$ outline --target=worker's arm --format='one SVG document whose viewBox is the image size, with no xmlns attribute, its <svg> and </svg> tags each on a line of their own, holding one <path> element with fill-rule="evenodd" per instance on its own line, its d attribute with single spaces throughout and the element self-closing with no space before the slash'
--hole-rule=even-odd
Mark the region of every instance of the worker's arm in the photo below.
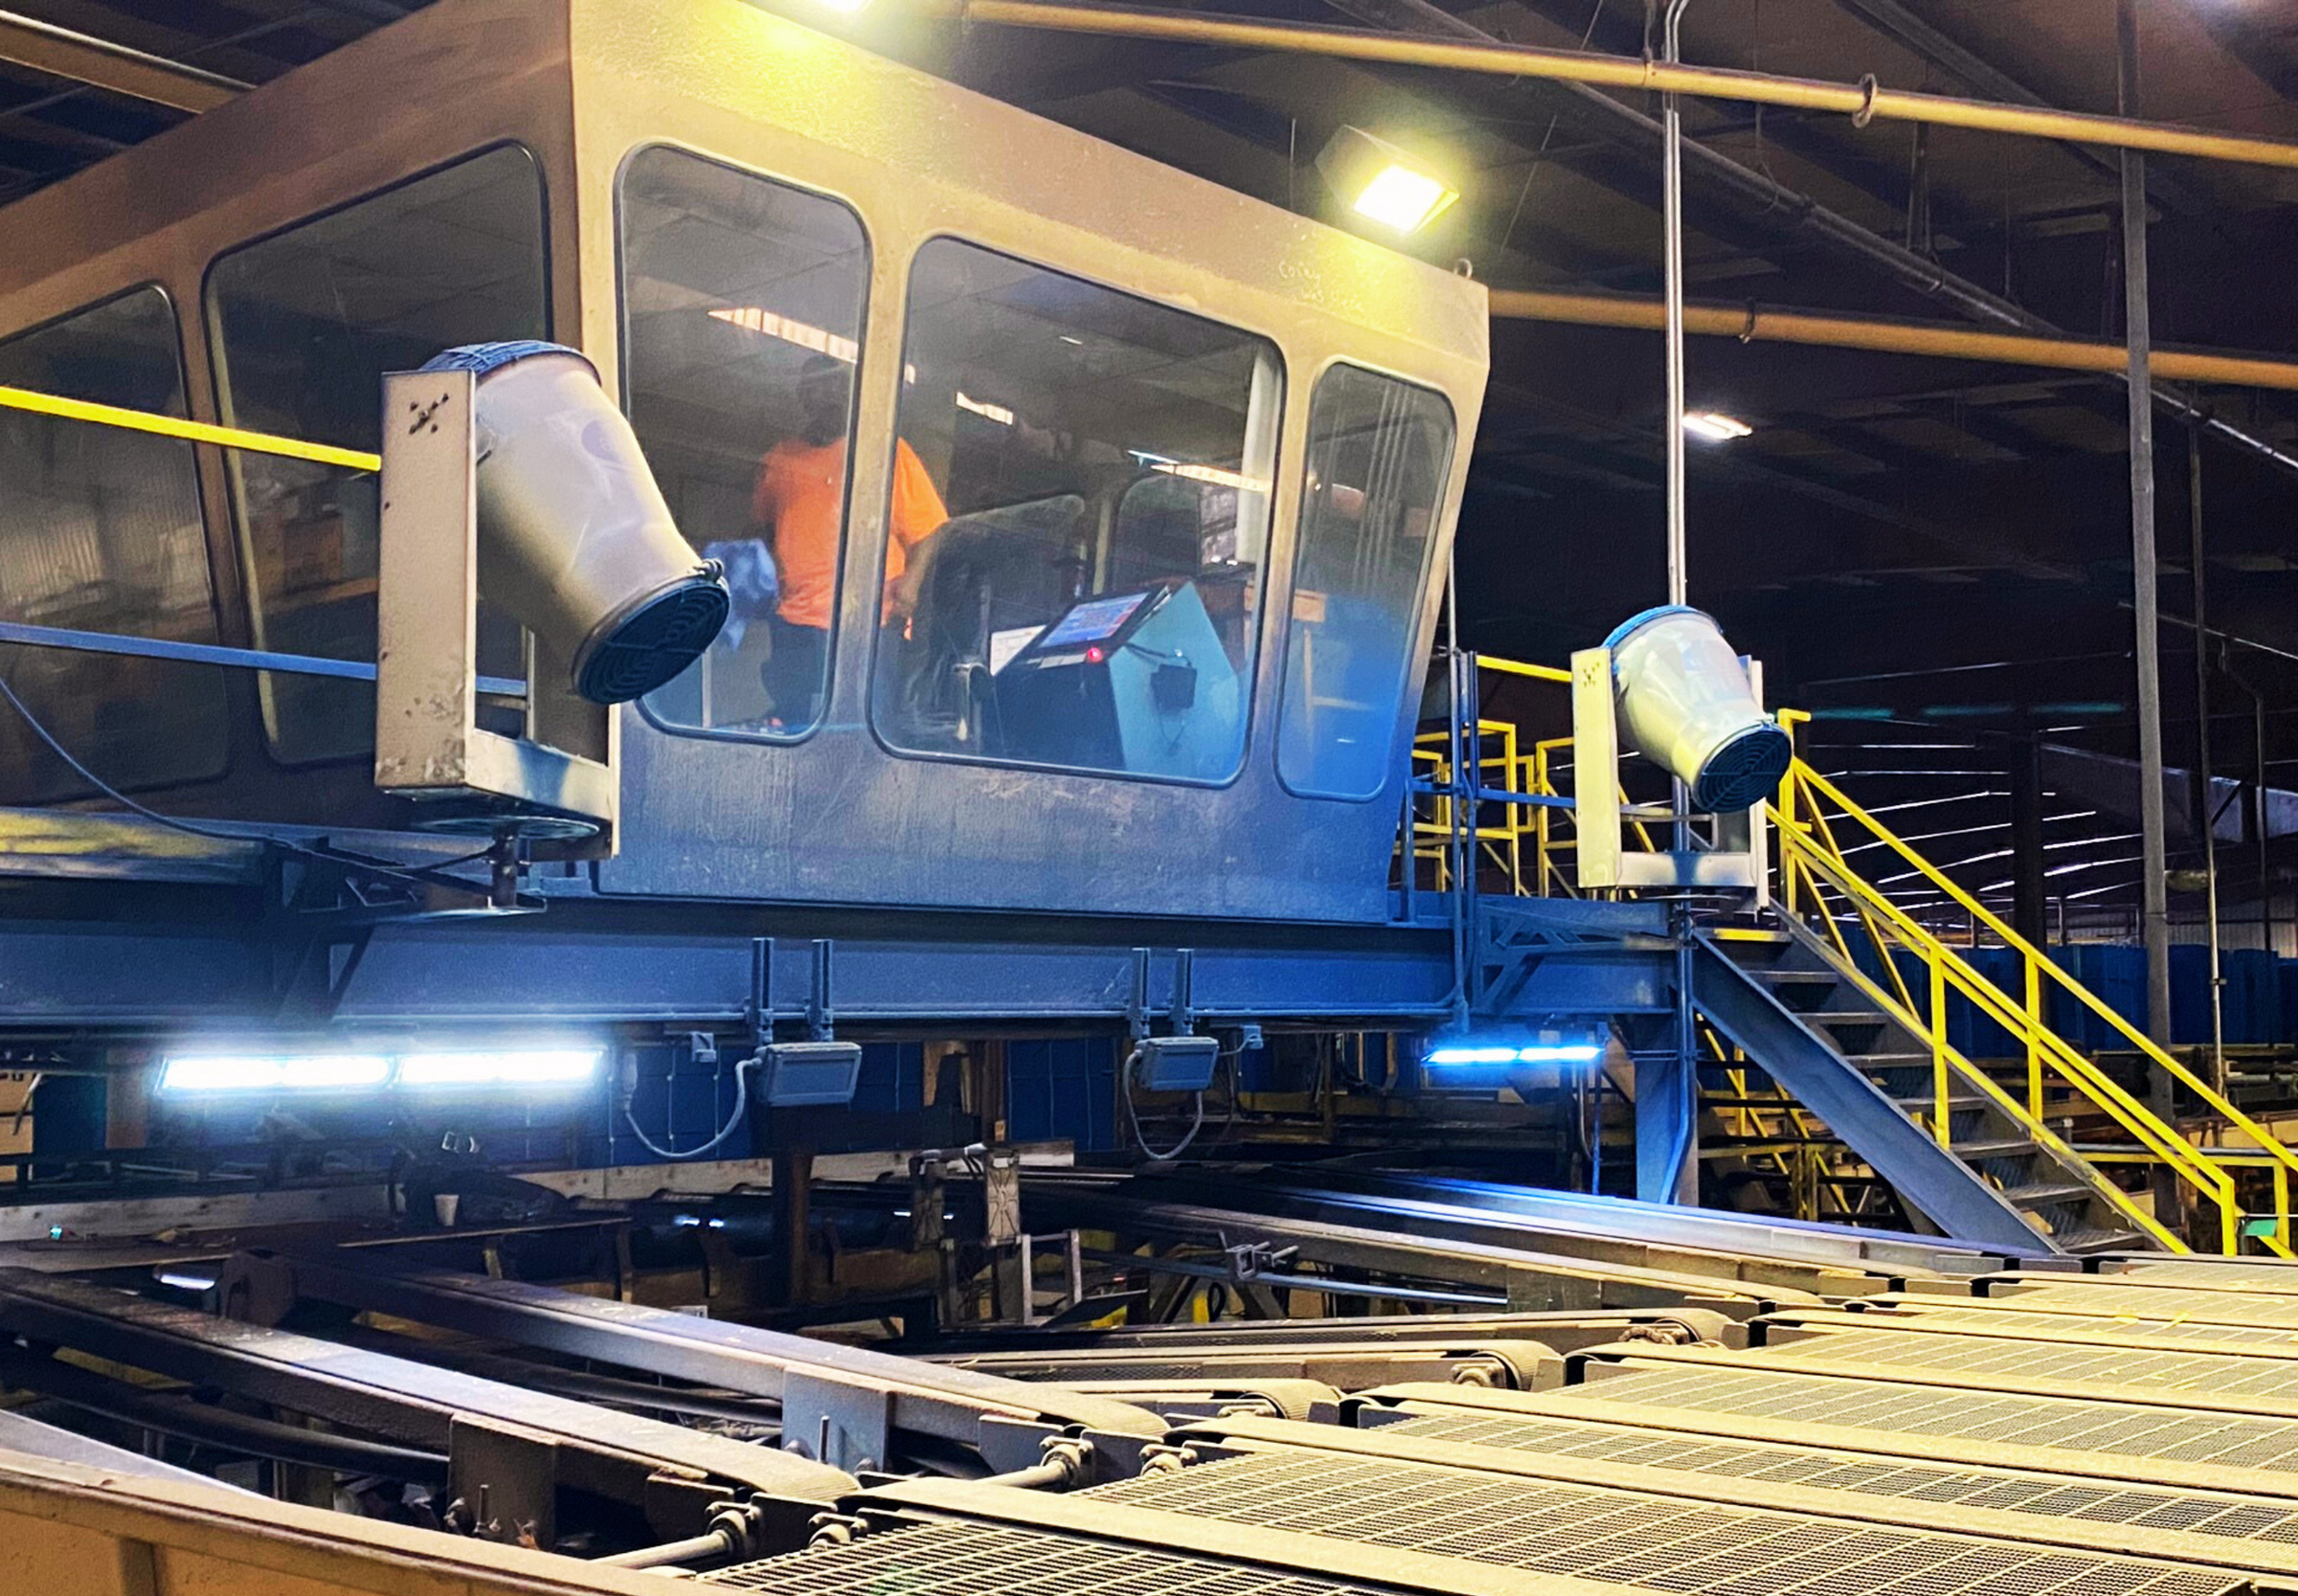
<svg viewBox="0 0 2298 1596">
<path fill-rule="evenodd" d="M 921 548 L 948 519 L 947 508 L 928 470 L 905 440 L 897 440 L 889 530 L 890 548 L 898 548 L 905 557 L 898 574 L 890 557 L 884 602 L 893 616 L 906 618 L 914 613 L 920 586 L 928 562 Z"/>
</svg>

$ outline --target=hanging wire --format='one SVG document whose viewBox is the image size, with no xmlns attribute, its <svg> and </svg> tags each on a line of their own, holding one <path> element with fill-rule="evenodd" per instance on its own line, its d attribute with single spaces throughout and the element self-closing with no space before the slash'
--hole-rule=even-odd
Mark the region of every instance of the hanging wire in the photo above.
<svg viewBox="0 0 2298 1596">
<path fill-rule="evenodd" d="M 133 813 L 161 825 L 200 838 L 233 843 L 258 843 L 276 846 L 311 862 L 345 865 L 423 885 L 426 872 L 470 864 L 490 857 L 492 847 L 432 864 L 421 862 L 378 863 L 324 852 L 268 834 L 250 834 L 211 827 L 159 812 L 135 799 L 103 779 L 69 751 L 25 703 L 4 675 L 0 675 L 0 695 L 42 744 L 76 776 L 101 795 Z"/>
</svg>

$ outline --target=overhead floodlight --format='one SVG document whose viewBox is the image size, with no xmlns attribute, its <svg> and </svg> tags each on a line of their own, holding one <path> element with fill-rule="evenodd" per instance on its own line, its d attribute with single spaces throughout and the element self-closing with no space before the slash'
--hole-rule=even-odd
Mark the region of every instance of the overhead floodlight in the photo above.
<svg viewBox="0 0 2298 1596">
<path fill-rule="evenodd" d="M 223 1054 L 177 1056 L 165 1061 L 160 1085 L 164 1091 L 223 1092 L 272 1090 L 343 1090 L 379 1085 L 390 1075 L 391 1059 L 383 1054 L 345 1054 L 282 1055 Z"/>
<path fill-rule="evenodd" d="M 1316 163 L 1326 183 L 1356 213 L 1402 234 L 1413 233 L 1438 217 L 1461 197 L 1457 189 L 1420 159 L 1397 146 L 1355 126 L 1343 125 L 1324 146 Z"/>
<path fill-rule="evenodd" d="M 585 1083 L 595 1077 L 601 1054 L 598 1049 L 542 1049 L 534 1050 L 448 1051 L 407 1054 L 401 1058 L 398 1078 L 400 1085 L 417 1087 L 553 1086 Z"/>
<path fill-rule="evenodd" d="M 1688 413 L 1683 417 L 1682 424 L 1685 431 L 1693 436 L 1714 442 L 1724 442 L 1751 436 L 1753 429 L 1748 423 L 1728 415 L 1712 411 Z"/>
</svg>

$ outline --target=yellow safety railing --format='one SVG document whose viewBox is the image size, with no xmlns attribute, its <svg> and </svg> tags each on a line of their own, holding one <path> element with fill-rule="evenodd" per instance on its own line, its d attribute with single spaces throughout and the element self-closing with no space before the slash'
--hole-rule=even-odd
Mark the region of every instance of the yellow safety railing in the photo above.
<svg viewBox="0 0 2298 1596">
<path fill-rule="evenodd" d="M 2082 1159 L 2042 1123 L 2047 1102 L 2089 1110 L 2119 1127 L 2144 1163 L 2169 1172 L 2225 1253 L 2238 1252 L 2248 1225 L 2229 1160 L 2205 1154 L 2051 1027 L 2045 1017 L 2053 994 L 2096 1017 L 2148 1062 L 2197 1097 L 2243 1158 L 2271 1169 L 2272 1205 L 2254 1233 L 2271 1252 L 2291 1257 L 2289 1193 L 2298 1155 L 2236 1108 L 1818 773 L 1797 760 L 1785 780 L 1774 810 L 1784 909 L 1817 929 L 1866 996 L 1928 1042 L 1933 1051 L 1932 1134 L 1947 1141 L 1949 1099 L 1959 1089 L 1986 1096 L 2039 1143 Z M 2005 991 L 1854 868 L 1836 831 L 1853 826 L 1863 844 L 1879 844 L 1996 937 L 2021 960 L 2017 995 Z M 2025 1055 L 2025 1100 L 2014 1097 L 1946 1041 L 1950 994 L 2008 1032 Z M 2182 1251 L 2183 1244 L 2127 1194 L 2102 1178 L 2100 1187 L 2136 1226 Z M 1888 990 L 1859 968 L 1852 947 L 1856 936 L 1867 939 L 1890 983 Z M 1913 992 L 1894 955 L 1900 949 L 1914 955 L 1924 991 Z"/>
<path fill-rule="evenodd" d="M 1506 878 L 1509 892 L 1519 896 L 1578 896 L 1580 891 L 1567 861 L 1576 848 L 1571 810 L 1493 798 L 1470 805 L 1470 838 L 1481 868 L 1488 866 Z M 1464 735 L 1464 754 L 1477 791 L 1546 798 L 1569 797 L 1571 736 L 1549 737 L 1525 745 L 1516 722 L 1479 716 Z M 1410 753 L 1411 775 L 1435 789 L 1415 802 L 1397 849 L 1408 868 L 1431 865 L 1422 883 L 1441 892 L 1452 888 L 1453 777 L 1449 731 L 1417 733 Z M 1477 670 L 1569 687 L 1568 670 L 1478 654 Z M 1664 845 L 1645 821 L 1635 819 L 1630 822 L 1641 849 L 1656 852 Z M 1615 789 L 1623 806 L 1628 800 L 1625 789 Z"/>
<path fill-rule="evenodd" d="M 1429 778 L 1435 790 L 1426 814 L 1416 804 L 1410 829 L 1413 859 L 1433 862 L 1435 890 L 1450 889 L 1452 866 L 1450 845 L 1453 831 L 1453 801 L 1449 732 L 1435 731 L 1417 734 L 1411 753 L 1413 776 Z M 1526 894 L 1522 866 L 1524 839 L 1541 835 L 1537 819 L 1527 819 L 1527 806 L 1499 800 L 1472 801 L 1466 806 L 1467 835 L 1477 853 L 1479 865 L 1487 861 L 1504 874 L 1514 894 Z M 1518 729 L 1513 722 L 1479 719 L 1464 740 L 1472 786 L 1479 791 L 1529 792 L 1535 763 L 1519 750 Z M 1530 816 L 1544 816 L 1545 811 L 1531 806 Z"/>
<path fill-rule="evenodd" d="M 358 471 L 377 472 L 381 463 L 379 455 L 319 443 L 0 385 L 0 407 L 64 419 L 103 425 L 235 449 L 289 458 Z"/>
</svg>

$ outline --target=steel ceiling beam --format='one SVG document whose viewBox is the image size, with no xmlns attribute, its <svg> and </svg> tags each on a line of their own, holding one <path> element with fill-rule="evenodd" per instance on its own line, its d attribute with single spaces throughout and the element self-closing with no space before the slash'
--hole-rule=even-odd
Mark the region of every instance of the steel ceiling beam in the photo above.
<svg viewBox="0 0 2298 1596">
<path fill-rule="evenodd" d="M 1912 11 L 1902 0 L 1835 0 L 1841 9 L 1984 96 L 2007 103 L 2042 107 L 2046 101 L 2024 84 Z M 2156 169 L 2147 174 L 2147 190 L 2155 200 L 2182 215 L 2208 222 L 2212 214 L 2209 202 L 2166 171 Z M 2084 168 L 2108 182 L 2120 184 L 2118 167 L 2079 144 L 2061 146 Z"/>
<path fill-rule="evenodd" d="M 1688 169 L 1725 184 L 1754 203 L 1788 212 L 1805 229 L 1847 256 L 1880 271 L 1902 285 L 1950 305 L 1970 319 L 2047 336 L 2065 336 L 2057 325 L 1830 210 L 1812 198 L 1690 140 L 1682 149 Z M 1497 38 L 1427 0 L 1327 0 L 1336 10 L 1372 26 L 1498 45 Z M 2156 382 L 2152 394 L 2155 404 L 2238 450 L 2298 477 L 2298 458 L 2247 431 L 2222 419 L 2169 383 Z M 1659 123 L 1585 83 L 1565 80 L 1552 85 L 1572 92 L 1575 99 L 1619 123 L 1635 126 L 1656 144 Z"/>
<path fill-rule="evenodd" d="M 247 91 L 249 84 L 12 12 L 0 11 L 0 60 L 140 101 L 195 114 L 214 109 Z"/>
</svg>

